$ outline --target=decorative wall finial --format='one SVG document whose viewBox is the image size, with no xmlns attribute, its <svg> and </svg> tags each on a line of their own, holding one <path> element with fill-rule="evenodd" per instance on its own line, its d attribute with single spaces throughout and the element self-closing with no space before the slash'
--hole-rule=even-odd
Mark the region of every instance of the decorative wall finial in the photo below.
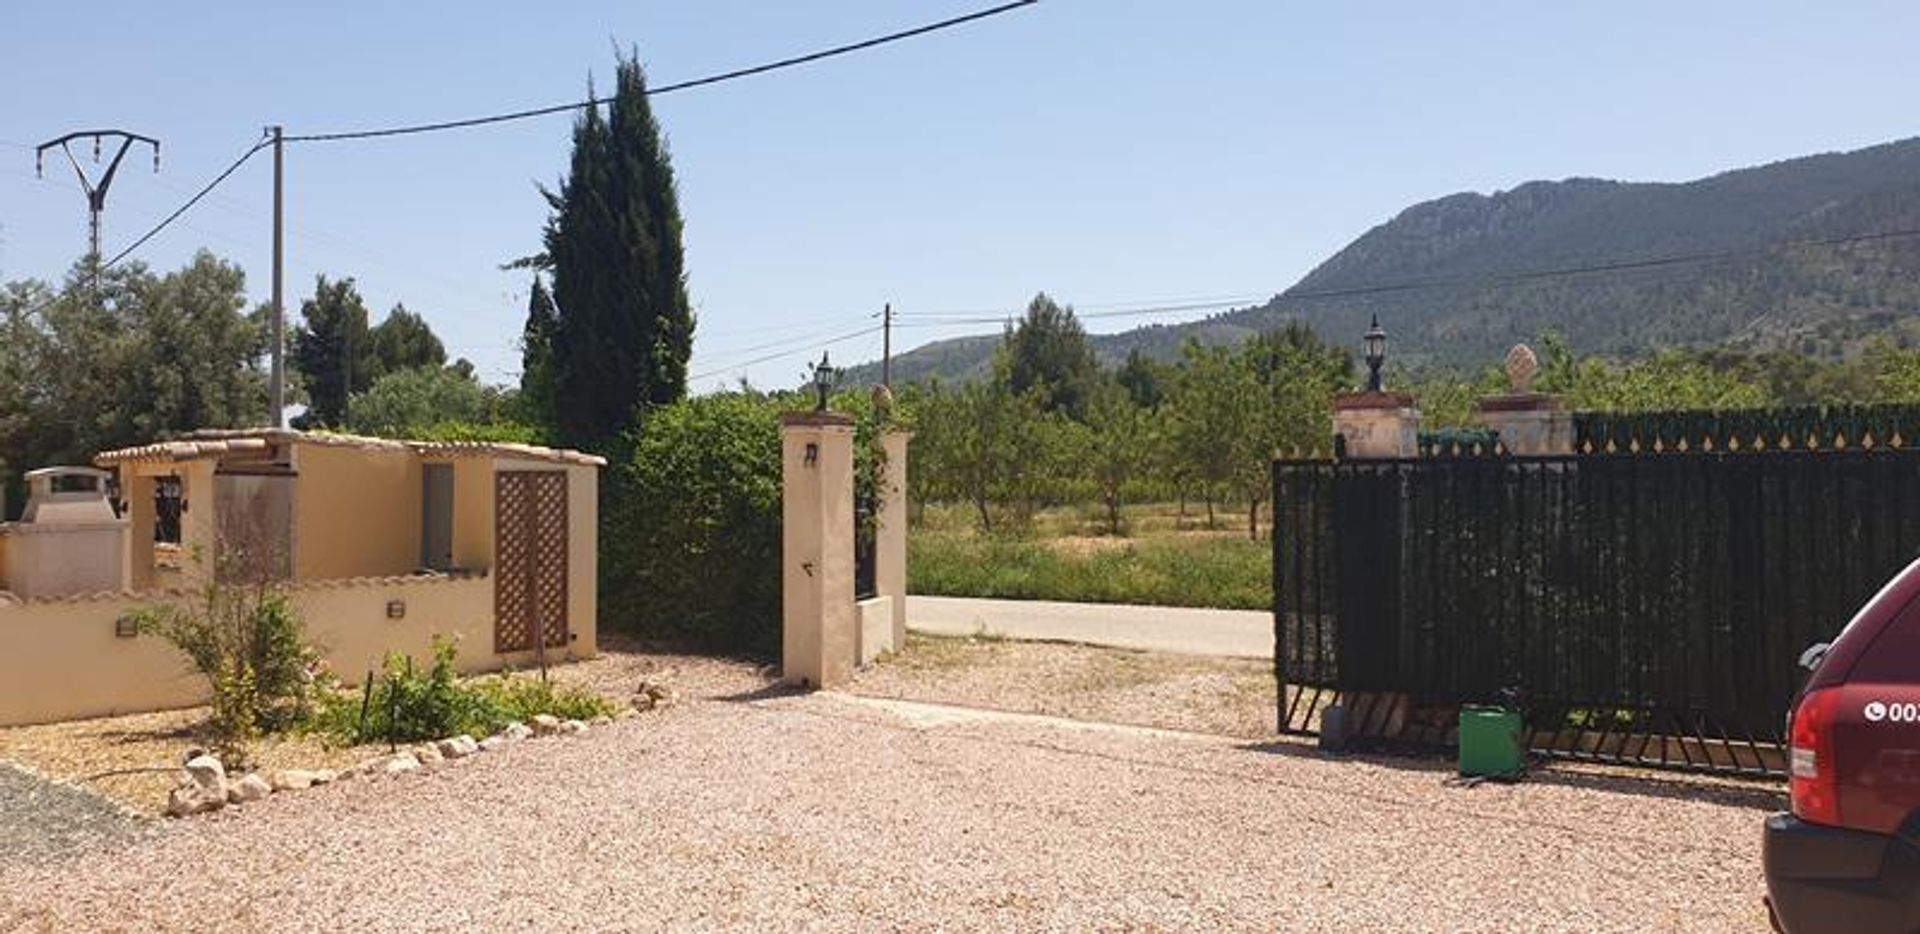
<svg viewBox="0 0 1920 934">
<path fill-rule="evenodd" d="M 1533 382 L 1539 371 L 1539 362 L 1535 353 L 1528 345 L 1521 343 L 1512 347 L 1506 356 L 1505 366 L 1510 382 L 1511 391 L 1515 394 L 1527 394 L 1532 392 Z"/>
</svg>

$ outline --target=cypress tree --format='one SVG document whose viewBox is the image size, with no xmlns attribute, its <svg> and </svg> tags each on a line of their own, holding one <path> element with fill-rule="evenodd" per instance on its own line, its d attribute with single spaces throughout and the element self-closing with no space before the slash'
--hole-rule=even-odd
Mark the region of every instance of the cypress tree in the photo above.
<svg viewBox="0 0 1920 934">
<path fill-rule="evenodd" d="M 536 274 L 530 290 L 527 317 L 522 336 L 522 364 L 520 380 L 520 397 L 523 410 L 532 422 L 541 425 L 551 425 L 554 420 L 552 338 L 557 324 L 553 301 L 544 281 Z"/>
<path fill-rule="evenodd" d="M 636 58 L 621 58 L 617 65 L 615 96 L 605 116 L 598 107 L 588 107 L 574 125 L 570 172 L 557 195 L 549 196 L 554 208 L 543 240 L 551 267 L 556 318 L 551 334 L 553 426 L 560 443 L 592 451 L 610 452 L 643 409 L 676 401 L 684 396 L 694 322 L 685 282 L 681 219 L 670 161 L 647 98 L 643 71 Z"/>
</svg>

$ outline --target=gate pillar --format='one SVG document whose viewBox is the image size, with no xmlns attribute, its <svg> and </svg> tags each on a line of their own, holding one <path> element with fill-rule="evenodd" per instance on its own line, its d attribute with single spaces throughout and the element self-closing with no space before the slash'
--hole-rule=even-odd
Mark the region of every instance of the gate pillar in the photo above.
<svg viewBox="0 0 1920 934">
<path fill-rule="evenodd" d="M 1509 352 L 1506 359 L 1506 369 L 1510 382 L 1510 392 L 1483 398 L 1479 404 L 1478 420 L 1482 425 L 1497 433 L 1508 452 L 1526 455 L 1564 455 L 1574 453 L 1574 435 L 1572 418 L 1558 397 L 1532 391 L 1532 384 L 1539 368 L 1536 355 L 1526 344 L 1517 344 Z"/>
<path fill-rule="evenodd" d="M 890 430 L 881 439 L 886 461 L 880 494 L 881 508 L 878 515 L 876 566 L 876 588 L 878 595 L 889 598 L 891 605 L 891 647 L 896 653 L 906 648 L 907 545 L 908 517 L 907 496 L 909 443 L 913 433 L 902 430 Z"/>
<path fill-rule="evenodd" d="M 785 683 L 812 688 L 831 687 L 846 681 L 855 667 L 857 647 L 855 603 L 853 468 L 854 421 L 851 416 L 832 412 L 787 413 L 782 419 L 783 487 L 782 574 L 783 602 L 782 676 Z"/>
<path fill-rule="evenodd" d="M 1419 411 L 1412 396 L 1395 392 L 1370 391 L 1339 396 L 1334 399 L 1334 433 L 1340 446 L 1338 456 L 1350 459 L 1386 459 L 1411 458 L 1418 455 Z"/>
</svg>

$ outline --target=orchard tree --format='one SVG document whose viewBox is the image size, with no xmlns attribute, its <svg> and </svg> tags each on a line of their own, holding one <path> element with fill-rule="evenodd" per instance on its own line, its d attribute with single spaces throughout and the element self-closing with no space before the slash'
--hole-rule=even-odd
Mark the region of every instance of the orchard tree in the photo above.
<svg viewBox="0 0 1920 934">
<path fill-rule="evenodd" d="M 1116 383 L 1103 386 L 1095 395 L 1088 412 L 1086 425 L 1088 436 L 1083 460 L 1107 511 L 1109 533 L 1121 534 L 1121 505 L 1126 490 L 1151 469 L 1155 450 L 1152 418 L 1148 410 L 1135 404 L 1128 391 Z"/>
<path fill-rule="evenodd" d="M 1239 459 L 1233 478 L 1248 508 L 1249 537 L 1258 539 L 1260 507 L 1271 494 L 1271 465 L 1274 457 L 1289 453 L 1324 450 L 1331 438 L 1330 413 L 1333 396 L 1351 383 L 1353 372 L 1351 357 L 1342 349 L 1327 347 L 1310 328 L 1293 322 L 1282 329 L 1258 334 L 1241 347 L 1240 356 L 1256 390 L 1249 413 L 1247 435 L 1235 448 Z"/>
<path fill-rule="evenodd" d="M 1167 424 L 1181 465 L 1181 473 L 1206 503 L 1209 529 L 1217 527 L 1215 505 L 1233 481 L 1241 459 L 1248 455 L 1248 440 L 1253 431 L 1252 402 L 1260 396 L 1260 388 L 1238 347 L 1209 346 L 1190 339 L 1185 345 L 1169 399 Z"/>
</svg>

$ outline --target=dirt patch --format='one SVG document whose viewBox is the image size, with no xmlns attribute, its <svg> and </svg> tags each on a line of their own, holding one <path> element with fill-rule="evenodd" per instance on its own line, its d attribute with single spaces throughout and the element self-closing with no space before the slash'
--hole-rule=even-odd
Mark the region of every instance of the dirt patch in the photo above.
<svg viewBox="0 0 1920 934">
<path fill-rule="evenodd" d="M 178 783 L 180 766 L 188 749 L 210 745 L 204 734 L 210 708 L 197 708 L 0 729 L 0 758 L 21 764 L 42 775 L 97 793 L 135 811 L 154 815 L 164 809 L 168 791 Z M 373 755 L 373 748 L 328 748 L 316 737 L 287 736 L 263 739 L 250 747 L 254 765 L 261 770 L 284 768 L 346 768 Z"/>
<path fill-rule="evenodd" d="M 937 637 L 910 633 L 907 651 L 889 657 L 857 677 L 851 691 L 871 696 L 963 705 L 1251 738 L 1273 735 L 1277 704 L 1271 664 L 1263 660 L 1214 658 L 1047 643 L 1019 642 L 991 637 Z"/>
<path fill-rule="evenodd" d="M 1115 552 L 1123 552 L 1133 547 L 1136 543 L 1135 539 L 1122 536 L 1064 536 L 1044 541 L 1046 546 L 1064 557 L 1082 558 L 1097 554 Z"/>
<path fill-rule="evenodd" d="M 600 654 L 593 659 L 554 667 L 549 673 L 557 683 L 580 685 L 624 704 L 642 679 L 667 683 L 686 699 L 723 699 L 760 691 L 778 679 L 778 666 L 754 661 L 688 654 L 658 647 L 622 634 L 600 633 L 598 645 Z"/>
</svg>

